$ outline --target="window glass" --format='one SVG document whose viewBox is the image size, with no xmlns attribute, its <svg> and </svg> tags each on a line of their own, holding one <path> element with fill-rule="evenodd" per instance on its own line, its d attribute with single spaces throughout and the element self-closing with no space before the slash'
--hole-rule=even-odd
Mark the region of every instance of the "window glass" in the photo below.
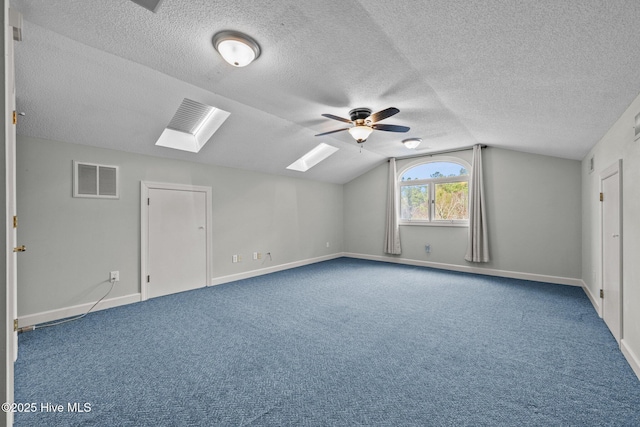
<svg viewBox="0 0 640 427">
<path fill-rule="evenodd" d="M 469 216 L 469 173 L 466 167 L 456 161 L 429 161 L 415 165 L 403 172 L 398 183 L 399 187 L 400 207 L 400 222 L 407 224 L 443 225 L 454 224 L 467 225 Z"/>
<path fill-rule="evenodd" d="M 463 220 L 468 219 L 469 215 L 468 208 L 468 182 L 443 183 L 435 183 L 435 220 Z"/>
<path fill-rule="evenodd" d="M 460 176 L 468 175 L 468 171 L 460 164 L 449 162 L 430 162 L 428 163 L 424 163 L 409 169 L 403 174 L 401 179 L 402 181 L 428 179 L 441 177 Z"/>
<path fill-rule="evenodd" d="M 429 185 L 406 185 L 401 187 L 401 218 L 417 220 L 429 220 Z"/>
</svg>

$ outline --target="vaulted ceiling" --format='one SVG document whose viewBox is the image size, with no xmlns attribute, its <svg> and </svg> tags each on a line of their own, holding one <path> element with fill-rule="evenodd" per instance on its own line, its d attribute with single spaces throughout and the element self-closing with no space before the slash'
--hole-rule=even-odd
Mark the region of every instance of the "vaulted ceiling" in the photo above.
<svg viewBox="0 0 640 427">
<path fill-rule="evenodd" d="M 82 0 L 12 0 L 11 7 L 23 13 L 23 41 L 15 43 L 17 108 L 27 114 L 19 122 L 17 134 L 336 183 L 345 183 L 389 158 L 415 154 L 400 143 L 403 138 L 422 137 L 421 153 L 481 144 L 573 159 L 582 159 L 640 92 L 640 3 L 636 0 L 481 0 L 382 1 L 378 0 L 216 0 L 163 0 L 155 14 L 129 0 L 92 1 Z M 188 153 L 153 145 L 185 97 L 232 113 L 199 153 Z M 341 123 L 321 117 L 322 112 L 347 117 L 350 109 L 364 106 L 376 111 L 396 106 L 401 112 L 383 122 L 411 127 L 407 134 L 375 131 L 361 148 L 346 131 L 317 138 L 313 135 L 342 127 Z M 212 47 L 212 36 L 220 30 L 237 30 L 252 36 L 263 48 L 259 59 L 243 69 L 227 65 Z M 322 141 L 340 150 L 305 173 L 286 170 L 287 166 Z"/>
</svg>

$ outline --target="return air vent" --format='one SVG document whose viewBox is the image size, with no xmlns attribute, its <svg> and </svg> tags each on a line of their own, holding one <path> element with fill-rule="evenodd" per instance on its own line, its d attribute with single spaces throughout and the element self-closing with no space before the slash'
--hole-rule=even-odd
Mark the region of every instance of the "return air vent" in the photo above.
<svg viewBox="0 0 640 427">
<path fill-rule="evenodd" d="M 157 146 L 161 146 L 176 149 L 197 153 L 212 136 L 229 116 L 230 113 L 220 109 L 185 98 L 182 102 L 172 119 L 156 143 Z"/>
<path fill-rule="evenodd" d="M 119 172 L 118 166 L 101 165 L 74 161 L 73 166 L 74 183 L 73 188 L 73 197 L 86 198 L 106 198 L 115 199 L 119 198 L 118 184 Z"/>
</svg>

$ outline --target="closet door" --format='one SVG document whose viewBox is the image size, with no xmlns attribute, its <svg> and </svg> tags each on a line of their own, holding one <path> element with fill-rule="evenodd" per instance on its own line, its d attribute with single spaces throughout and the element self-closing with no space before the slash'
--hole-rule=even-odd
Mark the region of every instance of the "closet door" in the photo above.
<svg viewBox="0 0 640 427">
<path fill-rule="evenodd" d="M 207 264 L 207 194 L 202 191 L 196 191 L 150 188 L 148 192 L 148 258 L 147 297 L 155 297 L 204 287 L 208 285 Z"/>
</svg>

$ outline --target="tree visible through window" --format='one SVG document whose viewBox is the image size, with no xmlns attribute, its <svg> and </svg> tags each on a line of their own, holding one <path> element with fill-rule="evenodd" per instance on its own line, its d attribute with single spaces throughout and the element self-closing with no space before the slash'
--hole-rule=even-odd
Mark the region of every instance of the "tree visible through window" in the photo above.
<svg viewBox="0 0 640 427">
<path fill-rule="evenodd" d="M 405 223 L 468 223 L 468 210 L 469 172 L 462 164 L 452 162 L 432 161 L 414 166 L 402 173 L 399 181 L 400 207 L 401 205 L 400 220 Z"/>
</svg>

